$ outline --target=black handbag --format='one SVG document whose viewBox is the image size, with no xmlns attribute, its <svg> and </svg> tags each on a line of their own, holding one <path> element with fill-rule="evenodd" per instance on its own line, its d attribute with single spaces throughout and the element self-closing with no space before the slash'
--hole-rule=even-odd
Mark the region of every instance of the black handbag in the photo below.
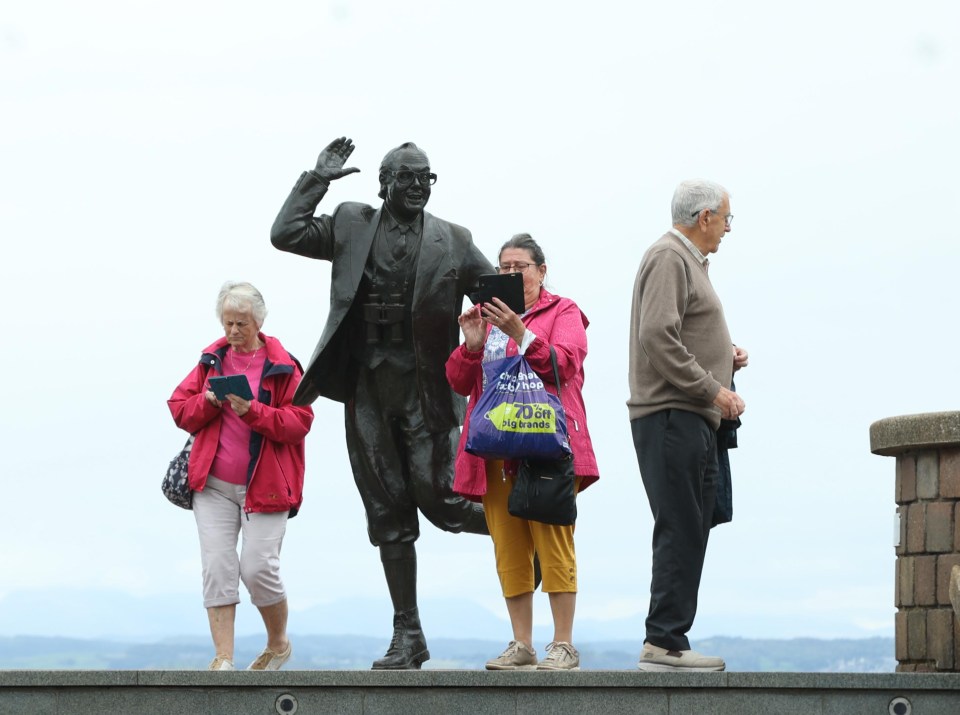
<svg viewBox="0 0 960 715">
<path fill-rule="evenodd" d="M 188 467 L 190 454 L 195 438 L 191 435 L 180 453 L 171 461 L 161 484 L 161 489 L 164 495 L 172 504 L 188 510 L 192 509 L 192 491 L 189 486 L 188 477 Z"/>
<path fill-rule="evenodd" d="M 553 460 L 521 460 L 513 486 L 508 498 L 508 512 L 515 517 L 556 525 L 573 525 L 577 517 L 576 494 L 576 480 L 572 454 L 559 459 Z M 551 346 L 551 358 L 559 399 L 560 395 L 560 382 L 555 351 Z"/>
<path fill-rule="evenodd" d="M 508 499 L 508 510 L 511 515 L 533 521 L 557 525 L 571 525 L 575 523 L 577 515 L 576 494 L 576 482 L 572 455 L 559 460 L 521 460 L 514 484 Z"/>
</svg>

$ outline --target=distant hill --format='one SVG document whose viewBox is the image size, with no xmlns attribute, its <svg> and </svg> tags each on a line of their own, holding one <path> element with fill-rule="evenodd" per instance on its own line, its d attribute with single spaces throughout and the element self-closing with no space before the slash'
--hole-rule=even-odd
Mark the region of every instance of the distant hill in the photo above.
<svg viewBox="0 0 960 715">
<path fill-rule="evenodd" d="M 0 669 L 204 669 L 212 657 L 206 613 L 198 593 L 135 596 L 113 590 L 78 590 L 67 597 L 58 589 L 13 592 L 0 596 Z M 892 627 L 875 638 L 876 632 L 861 633 L 842 623 L 818 622 L 798 634 L 813 637 L 785 638 L 801 630 L 795 625 L 751 614 L 714 618 L 704 614 L 690 636 L 698 650 L 724 657 L 732 671 L 840 672 L 893 672 L 896 666 Z M 391 633 L 392 607 L 385 593 L 381 598 L 339 600 L 290 611 L 290 623 L 294 652 L 291 669 L 365 669 L 386 650 Z M 509 639 L 510 628 L 504 608 L 497 614 L 464 599 L 421 599 L 421 613 L 432 657 L 427 668 L 477 669 L 501 652 Z M 644 613 L 604 620 L 577 618 L 575 636 L 584 669 L 635 669 L 644 634 Z M 263 625 L 255 608 L 246 603 L 237 612 L 237 663 L 245 666 L 263 648 Z M 534 626 L 534 644 L 541 652 L 552 634 L 549 622 Z"/>
<path fill-rule="evenodd" d="M 141 670 L 164 669 L 204 669 L 212 656 L 208 637 L 171 637 L 149 643 L 108 640 L 29 636 L 0 637 L 0 669 L 126 669 Z M 841 639 L 803 639 L 763 640 L 719 637 L 693 643 L 695 649 L 724 657 L 731 672 L 893 672 L 896 666 L 893 638 Z M 382 655 L 388 641 L 387 637 L 302 635 L 291 634 L 295 653 L 286 669 L 345 670 L 368 669 L 372 661 Z M 474 639 L 431 638 L 429 642 L 432 659 L 424 665 L 431 669 L 482 669 L 486 660 L 499 654 L 506 642 Z M 585 641 L 577 643 L 583 668 L 593 670 L 634 670 L 642 641 Z M 247 636 L 236 639 L 236 661 L 241 668 L 252 661 L 263 647 L 263 636 Z"/>
<path fill-rule="evenodd" d="M 208 634 L 208 621 L 199 593 L 133 595 L 115 590 L 101 589 L 73 590 L 67 595 L 60 589 L 40 589 L 11 592 L 0 596 L 0 636 L 39 636 L 155 643 L 169 636 Z M 690 638 L 703 641 L 708 636 L 735 636 L 748 639 L 780 638 L 865 639 L 876 637 L 893 638 L 893 607 L 886 627 L 867 628 L 821 615 L 813 622 L 784 621 L 782 617 L 751 612 L 700 613 Z M 385 588 L 379 598 L 341 599 L 300 608 L 292 600 L 289 625 L 292 632 L 308 634 L 369 636 L 375 638 L 389 638 L 393 611 Z M 425 630 L 432 643 L 435 639 L 502 639 L 505 645 L 511 629 L 501 601 L 493 611 L 465 598 L 430 599 L 420 598 L 420 612 Z M 640 599 L 633 614 L 601 619 L 578 613 L 574 632 L 578 642 L 590 643 L 616 641 L 643 636 L 647 603 Z M 257 610 L 245 601 L 237 611 L 237 635 L 261 634 L 263 626 Z M 534 624 L 534 641 L 543 646 L 552 634 L 546 602 L 537 607 L 541 620 Z"/>
</svg>

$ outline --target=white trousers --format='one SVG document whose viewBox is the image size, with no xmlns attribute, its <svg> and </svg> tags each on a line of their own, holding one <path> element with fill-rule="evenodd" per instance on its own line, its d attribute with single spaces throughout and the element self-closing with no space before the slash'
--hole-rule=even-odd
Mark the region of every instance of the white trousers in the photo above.
<svg viewBox="0 0 960 715">
<path fill-rule="evenodd" d="M 241 578 L 249 593 L 252 603 L 258 607 L 268 607 L 287 598 L 279 572 L 279 557 L 289 512 L 244 514 L 243 509 L 246 486 L 232 484 L 209 475 L 204 490 L 193 493 L 193 508 L 200 542 L 203 582 L 204 608 L 239 604 L 239 583 Z M 239 555 L 237 550 L 238 538 L 242 534 Z"/>
</svg>

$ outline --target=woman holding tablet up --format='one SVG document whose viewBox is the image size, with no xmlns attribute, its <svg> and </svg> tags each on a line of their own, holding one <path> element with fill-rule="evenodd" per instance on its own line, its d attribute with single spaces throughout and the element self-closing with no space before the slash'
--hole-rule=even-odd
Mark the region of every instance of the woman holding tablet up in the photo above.
<svg viewBox="0 0 960 715">
<path fill-rule="evenodd" d="M 513 636 L 503 653 L 485 664 L 489 670 L 579 670 L 579 651 L 571 644 L 577 591 L 577 573 L 573 525 L 559 526 L 513 517 L 507 509 L 517 465 L 515 461 L 486 460 L 464 451 L 471 419 L 485 418 L 472 412 L 484 388 L 484 363 L 521 353 L 551 393 L 557 394 L 550 349 L 555 350 L 578 488 L 582 490 L 600 478 L 586 422 L 586 413 L 581 391 L 584 379 L 583 362 L 587 354 L 586 328 L 589 321 L 573 300 L 555 295 L 543 288 L 547 267 L 542 249 L 529 234 L 517 234 L 503 245 L 498 256 L 498 271 L 501 275 L 516 274 L 522 277 L 523 299 L 518 312 L 497 296 L 470 308 L 458 318 L 465 341 L 453 351 L 446 364 L 447 379 L 455 392 L 470 397 L 456 460 L 454 491 L 482 503 L 494 548 L 496 566 L 511 623 Z M 534 561 L 535 554 L 541 564 L 543 591 L 548 593 L 555 629 L 544 659 L 539 661 L 532 644 L 533 596 L 536 584 Z"/>
</svg>

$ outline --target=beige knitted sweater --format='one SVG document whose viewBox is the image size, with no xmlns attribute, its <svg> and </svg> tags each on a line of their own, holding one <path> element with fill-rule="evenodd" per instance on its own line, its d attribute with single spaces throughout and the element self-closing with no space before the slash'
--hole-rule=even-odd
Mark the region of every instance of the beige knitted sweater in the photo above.
<svg viewBox="0 0 960 715">
<path fill-rule="evenodd" d="M 665 409 L 677 408 L 700 414 L 716 429 L 720 423 L 720 410 L 712 404 L 721 387 L 730 388 L 733 368 L 733 350 L 721 303 L 711 284 L 705 267 L 700 264 L 679 238 L 668 232 L 648 249 L 641 262 L 635 282 L 631 318 L 628 374 L 630 397 L 627 403 L 631 420 Z"/>
</svg>

